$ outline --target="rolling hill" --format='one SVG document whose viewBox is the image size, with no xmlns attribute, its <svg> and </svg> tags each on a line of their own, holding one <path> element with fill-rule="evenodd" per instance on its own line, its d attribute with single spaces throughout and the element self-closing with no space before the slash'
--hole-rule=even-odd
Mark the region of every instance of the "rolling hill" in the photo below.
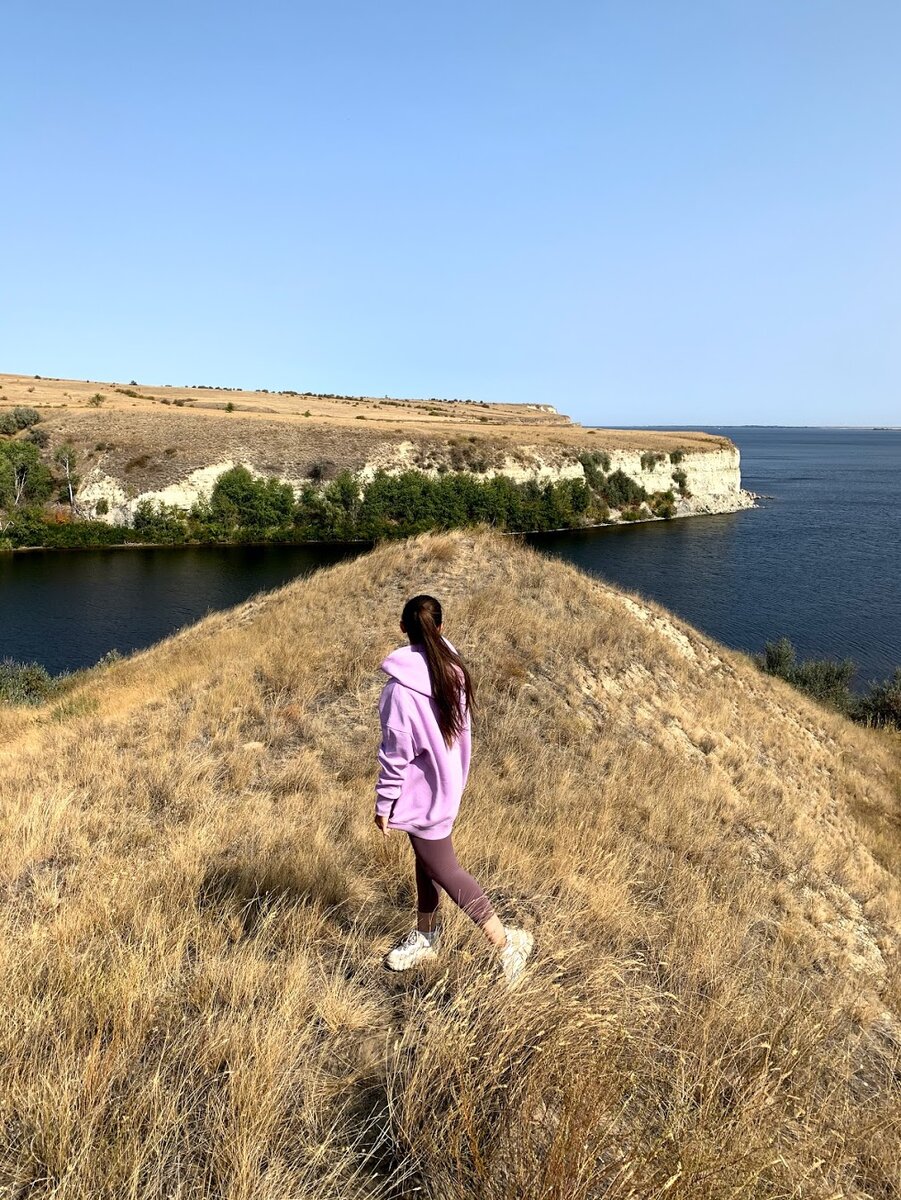
<svg viewBox="0 0 901 1200">
<path fill-rule="evenodd" d="M 899 1195 L 901 1112 L 901 764 L 897 740 L 848 724 L 667 613 L 496 534 L 477 530 L 394 543 L 207 619 L 144 653 L 91 674 L 49 708 L 0 710 L 0 802 L 3 1025 L 0 1029 L 0 1196 L 73 1200 L 112 1196 L 285 1200 L 289 1197 L 561 1198 L 881 1198 Z M 447 911 L 446 953 L 415 976 L 385 973 L 380 954 L 408 926 L 413 895 L 409 848 L 397 833 L 384 845 L 371 824 L 381 657 L 398 643 L 402 600 L 426 589 L 444 602 L 447 631 L 472 667 L 478 688 L 473 768 L 455 838 L 461 859 L 482 881 L 504 917 L 535 930 L 537 955 L 514 993 L 496 981 L 487 952 L 461 917 Z"/>
</svg>

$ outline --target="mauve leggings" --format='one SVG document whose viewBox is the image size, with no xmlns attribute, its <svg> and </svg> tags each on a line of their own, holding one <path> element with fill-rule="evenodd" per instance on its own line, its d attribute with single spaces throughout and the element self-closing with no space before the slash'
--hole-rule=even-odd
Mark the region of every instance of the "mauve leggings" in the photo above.
<svg viewBox="0 0 901 1200">
<path fill-rule="evenodd" d="M 426 839 L 408 834 L 415 856 L 418 912 L 431 913 L 438 908 L 440 897 L 438 886 L 478 924 L 483 925 L 493 914 L 493 909 L 483 890 L 472 876 L 459 865 L 453 848 L 451 835 L 441 839 Z"/>
</svg>

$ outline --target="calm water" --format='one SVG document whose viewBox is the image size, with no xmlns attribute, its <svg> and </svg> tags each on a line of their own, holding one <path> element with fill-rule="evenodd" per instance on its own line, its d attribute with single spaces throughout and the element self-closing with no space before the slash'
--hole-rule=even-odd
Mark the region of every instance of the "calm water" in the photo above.
<svg viewBox="0 0 901 1200">
<path fill-rule="evenodd" d="M 300 575 L 355 553 L 349 549 L 331 546 L 300 547 L 250 546 L 242 547 L 189 547 L 30 553 L 0 556 L 0 658 L 41 662 L 53 673 L 91 665 L 113 647 L 124 654 L 147 646 L 213 610 L 231 607 L 258 591 L 277 587 Z"/>
<path fill-rule="evenodd" d="M 768 496 L 759 509 L 730 515 L 535 537 L 532 544 L 629 589 L 652 597 L 727 644 L 753 652 L 784 633 L 803 655 L 853 657 L 860 665 L 859 683 L 889 675 L 901 661 L 901 431 L 723 428 L 741 449 L 745 487 Z M 0 555 L 0 657 L 43 662 L 53 672 L 92 664 L 112 647 L 124 653 L 146 646 L 213 609 L 223 608 L 353 552 L 334 547 L 243 547 L 131 550 Z"/>
<path fill-rule="evenodd" d="M 531 538 L 533 544 L 599 576 L 659 601 L 720 641 L 745 651 L 759 651 L 766 641 L 784 635 L 791 639 L 801 656 L 852 657 L 860 665 L 856 685 L 888 676 L 901 662 L 901 431 L 725 427 L 712 430 L 730 437 L 741 450 L 743 485 L 766 497 L 758 509 L 732 514 Z"/>
</svg>

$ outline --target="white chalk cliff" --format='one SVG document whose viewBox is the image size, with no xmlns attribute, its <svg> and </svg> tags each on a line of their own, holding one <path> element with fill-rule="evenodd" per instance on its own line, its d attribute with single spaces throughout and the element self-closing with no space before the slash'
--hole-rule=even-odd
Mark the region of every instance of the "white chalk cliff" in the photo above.
<svg viewBox="0 0 901 1200">
<path fill-rule="evenodd" d="M 596 449 L 609 459 L 609 473 L 619 470 L 651 492 L 673 490 L 677 516 L 731 512 L 754 506 L 755 496 L 741 488 L 740 454 L 736 446 L 724 446 L 701 452 L 686 452 L 673 463 L 668 455 L 619 450 L 604 451 L 601 440 Z M 240 464 L 256 475 L 265 475 L 250 460 L 239 463 L 230 459 L 194 470 L 162 488 L 131 494 L 123 483 L 97 466 L 85 476 L 77 495 L 79 507 L 87 515 L 118 525 L 131 525 L 138 505 L 144 501 L 189 510 L 196 502 L 209 498 L 218 476 Z M 585 478 L 585 469 L 574 452 L 549 454 L 545 448 L 522 446 L 515 457 L 507 456 L 476 475 L 483 479 L 502 474 L 518 482 Z M 434 477 L 438 474 L 437 466 L 417 466 L 415 442 L 401 442 L 391 445 L 355 473 L 362 487 L 379 469 L 394 474 L 414 468 Z M 298 493 L 305 480 L 284 478 Z M 678 472 L 685 473 L 681 489 L 678 482 Z"/>
</svg>

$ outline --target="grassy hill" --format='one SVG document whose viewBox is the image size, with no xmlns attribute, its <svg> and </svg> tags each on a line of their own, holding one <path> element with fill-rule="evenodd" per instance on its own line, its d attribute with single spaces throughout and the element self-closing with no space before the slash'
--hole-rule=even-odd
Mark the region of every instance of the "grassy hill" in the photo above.
<svg viewBox="0 0 901 1200">
<path fill-rule="evenodd" d="M 846 723 L 659 609 L 488 532 L 426 536 L 385 547 L 207 620 L 149 651 L 97 672 L 47 710 L 0 710 L 1 887 L 0 1196 L 68 1200 L 108 1197 L 268 1200 L 403 1196 L 513 1200 L 897 1197 L 901 1188 L 901 971 L 901 766 L 897 741 Z M 448 908 L 447 953 L 436 967 L 398 978 L 381 970 L 380 954 L 409 923 L 412 896 L 409 848 L 397 833 L 384 846 L 371 824 L 380 658 L 397 643 L 401 601 L 424 589 L 444 600 L 448 632 L 472 665 L 479 689 L 473 770 L 457 831 L 458 852 L 508 918 L 536 931 L 535 963 L 512 994 L 492 977 L 486 951 Z"/>
</svg>

